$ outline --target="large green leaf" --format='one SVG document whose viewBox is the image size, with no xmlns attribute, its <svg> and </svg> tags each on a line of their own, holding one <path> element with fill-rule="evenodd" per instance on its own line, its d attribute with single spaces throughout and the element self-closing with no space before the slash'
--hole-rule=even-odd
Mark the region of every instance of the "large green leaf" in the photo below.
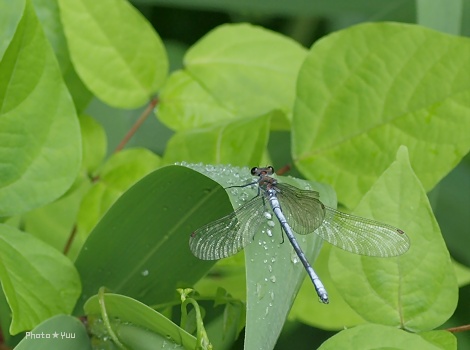
<svg viewBox="0 0 470 350">
<path fill-rule="evenodd" d="M 229 119 L 263 115 L 273 110 L 281 110 L 287 115 L 291 115 L 296 77 L 301 64 L 305 57 L 305 49 L 291 39 L 261 28 L 246 24 L 237 24 L 233 25 L 223 25 L 213 30 L 191 48 L 185 56 L 185 70 L 174 73 L 166 83 L 161 93 L 161 102 L 158 107 L 158 117 L 167 125 L 176 130 L 185 130 Z"/>
<path fill-rule="evenodd" d="M 245 247 L 247 317 L 245 333 L 245 349 L 268 349 L 273 348 L 284 324 L 286 318 L 300 285 L 306 276 L 305 271 L 287 240 L 283 243 L 279 224 L 277 222 L 271 228 L 272 238 L 268 235 L 266 230 L 256 233 L 252 242 Z M 225 187 L 230 186 L 244 185 L 255 180 L 251 175 L 248 168 L 242 168 L 226 166 L 206 166 L 193 164 L 188 166 L 212 178 Z M 316 183 L 310 183 L 298 179 L 278 177 L 280 181 L 289 183 L 301 188 L 313 188 L 319 192 L 323 202 L 329 206 L 335 207 L 336 198 L 332 189 L 327 186 Z M 320 249 L 321 239 L 312 233 L 308 236 L 298 236 L 298 241 L 312 264 Z M 229 192 L 235 208 L 257 195 L 257 190 L 251 187 L 232 188 Z M 317 302 L 318 298 L 313 290 L 310 302 Z"/>
<path fill-rule="evenodd" d="M 279 224 L 274 217 L 275 226 L 272 230 L 272 237 L 268 237 L 264 232 L 255 237 L 255 242 L 245 247 L 245 259 L 247 272 L 247 320 L 245 332 L 245 349 L 269 349 L 273 348 L 282 329 L 296 295 L 306 275 L 304 268 L 298 259 L 295 252 L 287 240 L 282 244 L 282 235 Z M 278 177 L 281 181 L 288 182 L 300 188 L 312 189 L 320 192 L 320 197 L 323 203 L 331 207 L 336 207 L 334 191 L 328 186 L 315 183 L 308 183 L 301 180 Z M 322 240 L 314 234 L 306 236 L 297 236 L 297 240 L 312 265 L 321 249 Z M 317 294 L 312 287 L 311 303 L 319 303 Z"/>
<path fill-rule="evenodd" d="M 67 313 L 71 312 L 80 293 L 80 283 L 78 274 L 70 260 L 48 245 L 31 235 L 18 230 L 8 225 L 0 224 L 0 278 L 3 289 L 12 313 L 12 322 L 10 326 L 10 333 L 15 334 L 33 328 L 46 319 L 61 313 Z"/>
<path fill-rule="evenodd" d="M 193 284 L 203 276 L 215 262 L 202 261 L 194 257 L 190 251 L 188 241 L 191 232 L 206 223 L 224 215 L 232 210 L 226 194 L 215 182 L 189 169 L 179 166 L 167 166 L 148 175 L 125 192 L 107 212 L 89 236 L 77 258 L 76 265 L 82 279 L 83 287 L 83 294 L 76 308 L 76 313 L 82 313 L 81 308 L 84 302 L 103 286 L 114 292 L 133 297 L 145 303 L 163 303 L 176 298 L 176 287 L 187 287 Z"/>
<path fill-rule="evenodd" d="M 293 123 L 293 154 L 296 164 L 305 176 L 331 184 L 337 190 L 339 201 L 353 208 L 394 158 L 396 150 L 403 144 L 409 148 L 412 167 L 428 191 L 449 172 L 470 149 L 470 116 L 470 40 L 440 33 L 417 26 L 393 23 L 359 25 L 330 35 L 314 44 L 299 73 Z"/>
<path fill-rule="evenodd" d="M 0 143 L 0 217 L 23 212 L 50 202 L 64 193 L 73 183 L 80 166 L 80 134 L 73 103 L 61 78 L 58 65 L 36 17 L 31 4 L 27 2 L 21 21 L 17 25 L 15 34 L 6 50 L 0 63 L 0 128 L 1 132 Z"/>
<path fill-rule="evenodd" d="M 377 181 L 355 210 L 355 214 L 370 217 L 380 221 L 388 222 L 402 228 L 410 237 L 411 245 L 410 250 L 400 257 L 382 259 L 359 256 L 336 250 L 331 251 L 330 266 L 331 275 L 343 297 L 354 310 L 365 319 L 371 322 L 397 326 L 413 331 L 430 330 L 444 323 L 453 313 L 457 304 L 458 296 L 457 282 L 448 252 L 431 209 L 425 192 L 410 166 L 406 147 L 401 147 L 397 154 L 397 158 Z"/>
<path fill-rule="evenodd" d="M 145 104 L 161 85 L 166 77 L 168 69 L 168 60 L 161 40 L 146 19 L 125 0 L 79 0 L 75 1 L 59 0 L 60 10 L 63 25 L 69 48 L 71 59 L 78 74 L 89 89 L 98 97 L 110 105 L 123 108 L 134 108 Z"/>
<path fill-rule="evenodd" d="M 167 147 L 164 159 L 165 163 L 171 163 L 184 160 L 190 162 L 202 162 L 208 164 L 229 164 L 242 166 L 248 164 L 260 164 L 264 150 L 267 146 L 270 121 L 270 115 L 259 117 L 247 118 L 223 122 L 212 125 L 208 127 L 177 132 L 169 141 Z"/>
</svg>

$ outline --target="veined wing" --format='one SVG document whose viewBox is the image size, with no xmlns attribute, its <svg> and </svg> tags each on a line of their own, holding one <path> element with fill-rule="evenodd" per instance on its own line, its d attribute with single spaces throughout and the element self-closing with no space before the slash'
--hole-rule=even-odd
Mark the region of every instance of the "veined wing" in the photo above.
<svg viewBox="0 0 470 350">
<path fill-rule="evenodd" d="M 264 216 L 265 206 L 262 196 L 258 195 L 231 213 L 198 229 L 191 234 L 189 242 L 190 249 L 194 255 L 200 259 L 207 260 L 216 260 L 234 255 L 245 247 L 249 243 L 253 240 L 254 234 L 260 230 L 262 224 L 266 224 L 266 219 Z"/>
<path fill-rule="evenodd" d="M 326 214 L 323 223 L 315 232 L 328 242 L 340 248 L 353 253 L 361 255 L 380 257 L 389 257 L 401 255 L 409 249 L 410 244 L 408 236 L 401 230 L 393 226 L 376 221 L 344 213 L 328 207 L 326 207 Z"/>
<path fill-rule="evenodd" d="M 319 199 L 319 193 L 315 191 L 303 190 L 284 183 L 281 183 L 276 185 L 279 191 L 277 196 L 281 205 L 283 213 L 293 230 L 299 234 L 306 234 L 314 232 L 317 228 L 321 226 L 325 216 L 325 207 Z"/>
</svg>

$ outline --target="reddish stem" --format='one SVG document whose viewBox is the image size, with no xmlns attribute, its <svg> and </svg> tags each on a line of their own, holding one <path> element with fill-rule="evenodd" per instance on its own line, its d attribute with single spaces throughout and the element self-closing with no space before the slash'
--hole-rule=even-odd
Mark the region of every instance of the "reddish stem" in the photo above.
<svg viewBox="0 0 470 350">
<path fill-rule="evenodd" d="M 286 165 L 276 171 L 277 176 L 278 175 L 282 175 L 289 171 L 290 171 L 291 167 L 291 165 L 290 164 L 286 164 Z"/>
<path fill-rule="evenodd" d="M 73 227 L 68 239 L 64 248 L 64 255 L 67 255 L 69 251 L 75 237 L 77 232 L 77 228 L 76 223 Z"/>
<path fill-rule="evenodd" d="M 143 123 L 148 117 L 154 109 L 158 102 L 158 98 L 154 97 L 150 102 L 147 107 L 142 113 L 138 119 L 131 128 L 121 141 L 114 151 L 114 153 L 121 151 Z"/>
<path fill-rule="evenodd" d="M 455 327 L 444 329 L 447 331 L 453 333 L 461 332 L 465 331 L 469 331 L 470 329 L 470 325 L 465 325 L 461 326 Z"/>
</svg>

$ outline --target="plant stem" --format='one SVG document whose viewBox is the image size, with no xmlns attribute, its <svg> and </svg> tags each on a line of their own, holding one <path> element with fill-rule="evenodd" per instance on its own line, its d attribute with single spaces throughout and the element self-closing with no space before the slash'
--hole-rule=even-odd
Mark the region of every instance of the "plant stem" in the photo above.
<svg viewBox="0 0 470 350">
<path fill-rule="evenodd" d="M 464 325 L 456 327 L 449 328 L 445 329 L 447 331 L 453 333 L 461 332 L 466 331 L 470 331 L 470 324 L 466 325 Z"/>
<path fill-rule="evenodd" d="M 149 103 L 145 110 L 142 113 L 138 119 L 124 137 L 114 151 L 114 153 L 121 151 L 136 132 L 151 113 L 154 109 L 158 102 L 158 98 L 154 97 Z"/>
</svg>

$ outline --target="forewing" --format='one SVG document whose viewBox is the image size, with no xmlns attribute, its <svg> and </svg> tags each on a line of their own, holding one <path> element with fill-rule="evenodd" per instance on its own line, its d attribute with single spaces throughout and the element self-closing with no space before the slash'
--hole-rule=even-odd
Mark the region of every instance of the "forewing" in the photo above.
<svg viewBox="0 0 470 350">
<path fill-rule="evenodd" d="M 307 234 L 315 231 L 323 222 L 325 214 L 325 206 L 319 201 L 319 193 L 315 191 L 302 190 L 287 184 L 283 183 L 276 186 L 279 190 L 278 195 L 277 196 L 281 205 L 281 208 L 288 222 L 294 231 L 299 234 Z"/>
<path fill-rule="evenodd" d="M 230 214 L 206 225 L 198 229 L 191 234 L 189 242 L 190 249 L 195 256 L 203 260 L 216 260 L 234 255 L 245 247 L 249 243 L 253 240 L 254 234 L 260 230 L 261 225 L 266 223 L 266 219 L 264 215 L 265 208 L 263 200 L 261 196 L 256 196 L 248 202 L 240 207 Z"/>
<path fill-rule="evenodd" d="M 325 240 L 337 247 L 356 254 L 369 256 L 382 257 L 388 257 L 401 255 L 408 250 L 410 245 L 408 236 L 401 230 L 393 226 L 376 221 L 344 213 L 325 206 L 326 214 L 323 223 L 315 232 Z"/>
</svg>

